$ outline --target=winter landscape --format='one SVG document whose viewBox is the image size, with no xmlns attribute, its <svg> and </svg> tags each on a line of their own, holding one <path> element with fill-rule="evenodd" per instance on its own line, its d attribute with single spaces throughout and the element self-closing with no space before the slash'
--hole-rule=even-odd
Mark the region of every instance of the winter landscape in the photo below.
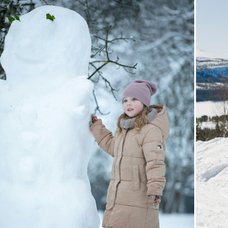
<svg viewBox="0 0 228 228">
<path fill-rule="evenodd" d="M 196 110 L 197 129 L 196 130 L 197 137 L 196 148 L 196 227 L 199 228 L 221 228 L 226 227 L 228 220 L 227 216 L 228 206 L 228 199 L 227 195 L 228 183 L 228 157 L 227 153 L 228 143 L 227 133 L 228 127 L 228 121 L 227 116 L 228 112 L 227 91 L 222 89 L 227 88 L 228 76 L 228 61 L 224 59 L 211 58 L 207 57 L 199 57 L 197 60 L 197 89 L 199 97 L 197 97 Z"/>
<path fill-rule="evenodd" d="M 197 76 L 196 80 L 197 84 L 196 91 L 196 97 L 197 101 L 224 101 L 228 100 L 228 86 L 227 88 L 228 80 L 228 60 L 220 58 L 202 57 L 197 57 L 196 62 L 197 67 L 196 68 L 196 72 Z M 200 54 L 204 54 L 201 51 Z"/>
<path fill-rule="evenodd" d="M 4 212 L 0 217 L 0 227 L 9 228 L 20 228 L 35 227 L 39 228 L 64 227 L 91 228 L 99 227 L 97 208 L 100 212 L 104 210 L 107 185 L 110 177 L 111 159 L 96 147 L 88 131 L 88 125 L 90 114 L 95 112 L 104 122 L 111 131 L 115 133 L 116 121 L 122 111 L 119 97 L 124 86 L 134 79 L 151 80 L 158 85 L 159 91 L 151 102 L 167 104 L 171 130 L 166 152 L 167 166 L 167 183 L 161 205 L 161 228 L 183 227 L 188 228 L 193 227 L 194 198 L 193 107 L 193 50 L 194 28 L 193 24 L 194 8 L 193 2 L 185 0 L 180 5 L 178 0 L 164 0 L 162 7 L 160 1 L 118 1 L 94 0 L 88 1 L 32 0 L 10 1 L 0 1 L 1 21 L 5 21 L 5 26 L 1 30 L 1 54 L 3 50 L 4 38 L 9 28 L 8 17 L 13 16 L 13 26 L 17 27 L 8 38 L 14 48 L 9 48 L 13 53 L 5 51 L 5 60 L 2 64 L 6 74 L 0 69 L 1 78 L 7 80 L 0 80 L 0 131 L 3 136 L 0 140 L 1 144 L 0 179 L 1 202 L 0 209 Z M 61 16 L 57 11 L 50 10 L 39 16 L 39 21 L 29 20 L 29 26 L 24 25 L 23 15 L 40 6 L 48 4 L 69 8 L 79 13 L 87 21 L 92 41 L 91 59 L 88 58 L 89 40 L 83 38 L 88 35 L 86 30 L 74 31 L 74 18 L 65 13 Z M 18 28 L 23 24 L 22 32 L 18 32 Z M 9 67 L 13 61 L 15 68 Z M 19 14 L 20 20 L 14 19 Z M 94 101 L 95 94 L 98 104 Z M 87 166 L 90 183 L 87 176 Z M 98 67 L 105 65 L 102 69 Z"/>
</svg>

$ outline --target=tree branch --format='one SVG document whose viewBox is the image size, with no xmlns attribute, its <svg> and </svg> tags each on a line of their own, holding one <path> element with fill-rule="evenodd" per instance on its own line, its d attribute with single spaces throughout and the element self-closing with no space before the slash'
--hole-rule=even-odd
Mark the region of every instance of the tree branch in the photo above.
<svg viewBox="0 0 228 228">
<path fill-rule="evenodd" d="M 94 111 L 94 113 L 95 115 L 97 111 L 102 115 L 107 115 L 111 112 L 105 113 L 104 113 L 101 111 L 96 97 L 95 90 L 93 90 L 93 95 L 96 105 L 96 107 Z"/>
<path fill-rule="evenodd" d="M 105 33 L 105 38 L 103 38 L 97 35 L 94 35 L 95 38 L 99 40 L 104 42 L 104 45 L 98 49 L 96 53 L 91 56 L 91 57 L 95 57 L 98 54 L 102 54 L 100 53 L 104 52 L 105 58 L 104 60 L 97 60 L 90 62 L 90 65 L 97 63 L 103 63 L 97 67 L 96 68 L 94 72 L 88 76 L 88 79 L 90 79 L 104 67 L 109 63 L 111 63 L 119 66 L 124 68 L 125 70 L 128 69 L 136 69 L 137 63 L 133 65 L 129 65 L 120 63 L 119 61 L 119 57 L 117 56 L 116 60 L 112 60 L 110 56 L 109 48 L 111 48 L 108 46 L 116 41 L 118 41 L 123 40 L 127 42 L 128 40 L 132 40 L 134 39 L 130 38 L 119 37 L 109 40 L 109 36 L 112 26 L 109 26 L 105 28 L 106 35 Z M 103 78 L 104 80 L 104 77 Z"/>
</svg>

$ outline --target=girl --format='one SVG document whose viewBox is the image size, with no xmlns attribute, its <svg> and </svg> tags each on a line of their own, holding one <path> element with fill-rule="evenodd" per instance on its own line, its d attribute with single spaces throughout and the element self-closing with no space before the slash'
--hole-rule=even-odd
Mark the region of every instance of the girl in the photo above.
<svg viewBox="0 0 228 228">
<path fill-rule="evenodd" d="M 112 133 L 106 129 L 101 120 L 92 115 L 92 123 L 90 128 L 99 146 L 113 157 L 112 175 L 107 194 L 107 202 L 103 220 L 103 228 L 159 228 L 159 224 L 158 211 L 161 197 L 165 184 L 164 144 L 168 134 L 168 120 L 165 107 L 161 105 L 154 105 L 150 106 L 150 98 L 156 91 L 156 87 L 153 83 L 143 80 L 136 80 L 127 86 L 122 95 L 122 101 L 124 113 L 118 118 L 117 129 L 115 136 L 112 136 Z"/>
</svg>

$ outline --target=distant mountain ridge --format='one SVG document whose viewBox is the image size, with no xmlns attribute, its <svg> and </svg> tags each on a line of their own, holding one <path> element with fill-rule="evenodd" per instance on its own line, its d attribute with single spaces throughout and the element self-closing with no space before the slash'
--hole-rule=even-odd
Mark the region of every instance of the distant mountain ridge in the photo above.
<svg viewBox="0 0 228 228">
<path fill-rule="evenodd" d="M 197 57 L 196 60 L 196 80 L 197 84 L 196 95 L 196 100 L 199 101 L 221 101 L 228 100 L 228 60 L 226 59 L 221 58 L 201 57 Z"/>
<path fill-rule="evenodd" d="M 199 67 L 228 67 L 228 60 L 226 59 L 220 58 L 216 58 L 200 57 L 196 57 L 196 66 Z"/>
<path fill-rule="evenodd" d="M 219 58 L 198 57 L 197 57 L 196 60 L 196 70 L 197 82 L 201 83 L 205 82 L 209 83 L 220 82 L 228 82 L 228 61 L 227 59 Z"/>
</svg>

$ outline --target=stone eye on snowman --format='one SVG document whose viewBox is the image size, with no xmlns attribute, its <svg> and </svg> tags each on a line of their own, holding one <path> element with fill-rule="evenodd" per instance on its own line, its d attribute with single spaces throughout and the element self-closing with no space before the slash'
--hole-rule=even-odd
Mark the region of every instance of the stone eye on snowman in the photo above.
<svg viewBox="0 0 228 228">
<path fill-rule="evenodd" d="M 99 227 L 99 220 L 94 198 L 92 196 L 87 174 L 87 166 L 93 141 L 90 135 L 88 125 L 91 111 L 92 83 L 87 79 L 91 45 L 88 27 L 84 19 L 75 12 L 61 7 L 49 6 L 42 6 L 20 17 L 20 21 L 14 20 L 6 37 L 4 51 L 1 57 L 1 63 L 6 73 L 7 81 L 0 81 L 0 183 L 0 227 L 15 228 L 52 228 L 94 228 Z M 54 16 L 53 20 L 46 18 L 47 14 Z"/>
</svg>

